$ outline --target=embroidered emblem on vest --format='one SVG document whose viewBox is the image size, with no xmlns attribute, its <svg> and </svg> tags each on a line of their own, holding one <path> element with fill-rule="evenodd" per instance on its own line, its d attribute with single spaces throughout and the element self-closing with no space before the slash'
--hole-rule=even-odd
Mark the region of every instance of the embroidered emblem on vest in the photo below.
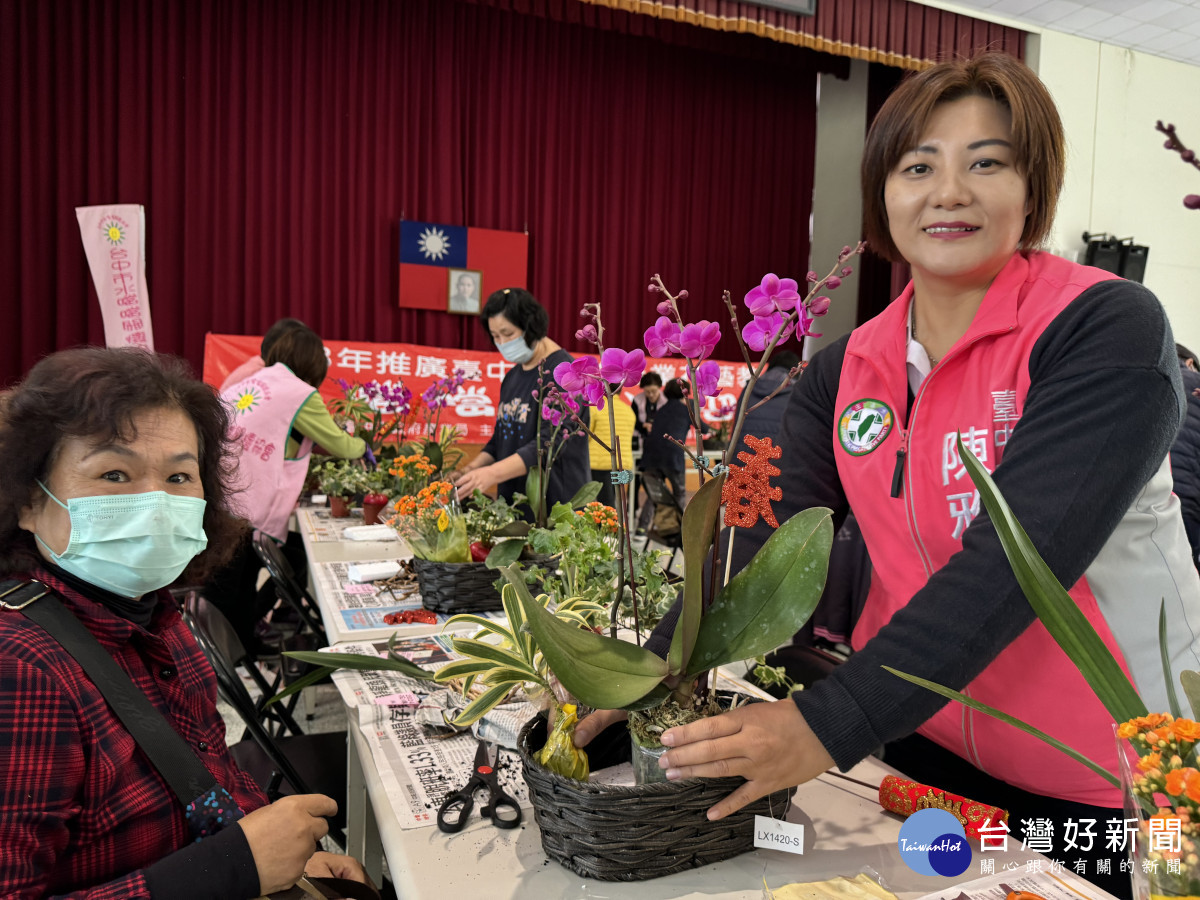
<svg viewBox="0 0 1200 900">
<path fill-rule="evenodd" d="M 849 405 L 840 416 L 838 426 L 838 436 L 843 449 L 851 455 L 860 456 L 870 453 L 883 443 L 892 430 L 895 419 L 892 410 L 884 403 L 875 399 L 865 398 Z"/>
</svg>

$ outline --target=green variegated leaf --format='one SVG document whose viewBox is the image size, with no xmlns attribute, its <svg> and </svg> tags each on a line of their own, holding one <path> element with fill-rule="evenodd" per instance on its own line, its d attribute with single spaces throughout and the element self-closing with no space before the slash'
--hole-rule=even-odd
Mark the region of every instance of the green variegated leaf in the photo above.
<svg viewBox="0 0 1200 900">
<path fill-rule="evenodd" d="M 884 665 L 885 670 L 901 678 L 997 719 L 1039 739 L 1086 766 L 1115 786 L 1121 787 L 1120 779 L 1101 766 L 1044 732 L 1026 724 L 1003 712 L 951 689 L 925 679 L 903 673 Z"/>
<path fill-rule="evenodd" d="M 535 683 L 544 687 L 544 683 L 540 678 L 530 679 L 525 670 L 508 667 L 496 667 L 492 671 L 479 675 L 479 680 L 486 684 L 491 685 L 503 683 Z"/>
<path fill-rule="evenodd" d="M 1122 722 L 1148 714 L 1145 705 L 1129 680 L 1085 616 L 1042 559 L 984 467 L 964 445 L 960 436 L 958 440 L 958 452 L 987 509 L 1017 581 L 1036 614 L 1050 634 L 1080 671 L 1115 721 Z"/>
<path fill-rule="evenodd" d="M 674 675 L 689 668 L 703 612 L 704 561 L 711 546 L 721 505 L 721 492 L 725 479 L 723 475 L 712 479 L 702 485 L 686 506 L 682 523 L 682 547 L 685 563 L 683 597 L 678 623 L 672 638 L 667 658 L 669 672 Z"/>
<path fill-rule="evenodd" d="M 474 614 L 458 614 L 449 618 L 442 628 L 443 633 L 452 625 L 456 623 L 468 623 L 478 626 L 480 630 L 474 637 L 478 637 L 484 633 L 490 633 L 511 642 L 512 636 L 503 624 Z"/>
<path fill-rule="evenodd" d="M 466 706 L 451 723 L 458 727 L 465 727 L 472 724 L 502 702 L 514 687 L 514 683 L 495 685 Z"/>
<path fill-rule="evenodd" d="M 468 638 L 455 637 L 452 641 L 454 650 L 459 653 L 472 658 L 489 661 L 499 666 L 508 666 L 526 672 L 526 678 L 537 679 L 537 674 L 519 655 L 489 643 Z"/>
<path fill-rule="evenodd" d="M 423 680 L 432 680 L 432 674 L 408 660 L 391 657 L 383 658 L 371 655 L 333 652 L 298 651 L 287 651 L 283 655 L 309 664 L 334 668 L 371 671 L 395 671 L 411 677 Z"/>
<path fill-rule="evenodd" d="M 516 597 L 515 588 L 510 584 L 504 584 L 501 591 L 502 604 L 509 627 L 515 639 L 519 644 L 523 656 L 528 663 L 532 664 L 535 654 L 532 637 L 524 625 L 525 621 L 521 606 Z"/>
<path fill-rule="evenodd" d="M 269 699 L 264 706 L 268 706 L 300 691 L 305 688 L 322 680 L 336 669 L 325 665 L 312 670 L 289 684 L 285 689 Z"/>
<path fill-rule="evenodd" d="M 728 663 L 761 655 L 788 641 L 810 616 L 824 588 L 833 536 L 830 509 L 814 508 L 798 513 L 779 527 L 745 568 L 722 589 L 700 623 L 694 650 L 686 670 L 685 679 Z"/>
<path fill-rule="evenodd" d="M 601 709 L 620 708 L 641 698 L 657 686 L 667 674 L 666 662 L 651 652 L 630 643 L 602 636 L 558 619 L 525 593 L 518 592 L 528 626 L 550 669 L 566 689 L 584 704 Z"/>
<path fill-rule="evenodd" d="M 440 683 L 444 683 L 459 678 L 488 672 L 496 668 L 496 663 L 486 660 L 464 659 L 450 662 L 438 669 L 434 674 L 434 680 Z"/>
</svg>

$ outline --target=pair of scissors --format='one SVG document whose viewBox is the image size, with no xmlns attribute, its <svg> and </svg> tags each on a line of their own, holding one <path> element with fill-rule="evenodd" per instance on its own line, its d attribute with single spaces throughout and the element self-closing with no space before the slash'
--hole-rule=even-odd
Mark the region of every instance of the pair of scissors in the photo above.
<svg viewBox="0 0 1200 900">
<path fill-rule="evenodd" d="M 471 777 L 462 789 L 448 793 L 438 812 L 437 823 L 440 830 L 447 833 L 457 833 L 466 825 L 474 805 L 474 793 L 486 787 L 489 792 L 489 804 L 481 808 L 481 815 L 490 817 L 496 828 L 511 829 L 520 824 L 522 817 L 521 809 L 515 800 L 500 788 L 495 765 L 499 758 L 499 747 L 495 745 L 495 755 L 489 753 L 489 743 L 479 740 Z"/>
</svg>

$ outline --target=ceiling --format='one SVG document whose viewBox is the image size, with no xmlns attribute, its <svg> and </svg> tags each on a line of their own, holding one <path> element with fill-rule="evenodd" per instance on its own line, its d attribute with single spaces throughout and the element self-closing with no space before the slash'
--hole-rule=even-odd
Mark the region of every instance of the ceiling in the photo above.
<svg viewBox="0 0 1200 900">
<path fill-rule="evenodd" d="M 953 0 L 953 6 L 968 8 L 1032 26 L 1037 26 L 1200 66 L 1200 0 Z"/>
</svg>

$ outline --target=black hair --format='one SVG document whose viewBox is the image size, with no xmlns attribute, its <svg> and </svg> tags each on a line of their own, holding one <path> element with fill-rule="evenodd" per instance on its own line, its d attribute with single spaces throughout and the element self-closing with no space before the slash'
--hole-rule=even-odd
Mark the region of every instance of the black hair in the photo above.
<svg viewBox="0 0 1200 900">
<path fill-rule="evenodd" d="M 513 287 L 496 291 L 489 296 L 479 316 L 483 328 L 490 334 L 489 319 L 501 314 L 516 327 L 524 332 L 524 339 L 528 347 L 532 348 L 548 334 L 549 316 L 545 308 L 526 289 Z"/>
<path fill-rule="evenodd" d="M 663 388 L 663 395 L 669 399 L 682 400 L 685 396 L 684 391 L 679 379 L 673 378 L 667 381 Z"/>
<path fill-rule="evenodd" d="M 783 350 L 773 353 L 768 363 L 768 369 L 787 367 L 788 371 L 796 367 L 801 361 L 799 355 L 795 352 L 791 350 Z"/>
<path fill-rule="evenodd" d="M 282 362 L 299 378 L 315 388 L 319 388 L 324 380 L 328 370 L 328 363 L 322 339 L 306 325 L 299 328 L 293 328 L 280 335 L 269 349 L 263 354 L 264 364 L 268 366 Z"/>
<path fill-rule="evenodd" d="M 649 386 L 656 386 L 661 388 L 664 385 L 661 377 L 657 372 L 647 371 L 642 376 L 639 382 L 639 386 L 643 389 Z"/>
<path fill-rule="evenodd" d="M 260 356 L 264 358 L 280 337 L 293 330 L 309 328 L 304 323 L 297 319 L 291 318 L 283 318 L 274 323 L 263 336 L 260 346 Z"/>
<path fill-rule="evenodd" d="M 1200 359 L 1186 347 L 1180 343 L 1176 343 L 1177 356 L 1181 362 L 1185 362 L 1191 360 L 1194 367 L 1200 372 Z"/>
</svg>

